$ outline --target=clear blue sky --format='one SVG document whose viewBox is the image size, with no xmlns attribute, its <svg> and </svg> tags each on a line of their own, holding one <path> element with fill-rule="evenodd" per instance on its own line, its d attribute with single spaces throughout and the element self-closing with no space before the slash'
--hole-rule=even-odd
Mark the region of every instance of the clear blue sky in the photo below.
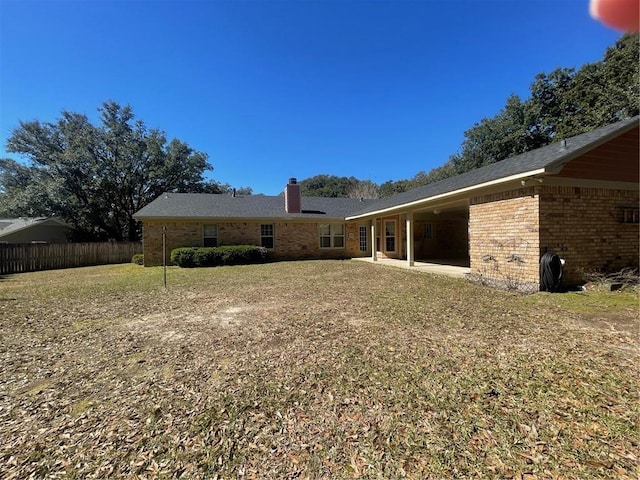
<svg viewBox="0 0 640 480">
<path fill-rule="evenodd" d="M 587 0 L 330 1 L 62 1 L 0 0 L 0 157 L 20 158 L 5 151 L 7 137 L 21 120 L 55 121 L 63 110 L 85 113 L 96 122 L 98 107 L 107 99 L 130 105 L 149 128 L 159 128 L 207 154 L 215 169 L 207 176 L 236 187 L 251 186 L 255 193 L 279 194 L 290 177 L 307 178 L 317 174 L 352 176 L 377 182 L 407 178 L 440 165 L 459 149 L 465 131 L 483 118 L 496 115 L 512 92 L 525 98 L 535 74 L 600 60 L 607 48 L 621 35 L 589 18 Z"/>
</svg>

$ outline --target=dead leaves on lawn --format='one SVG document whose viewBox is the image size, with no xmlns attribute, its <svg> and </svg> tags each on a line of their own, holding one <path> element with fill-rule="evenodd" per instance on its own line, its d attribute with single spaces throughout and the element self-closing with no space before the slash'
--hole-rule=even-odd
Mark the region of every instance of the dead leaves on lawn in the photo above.
<svg viewBox="0 0 640 480">
<path fill-rule="evenodd" d="M 9 479 L 48 478 L 506 478 L 514 479 L 635 478 L 639 475 L 637 376 L 631 349 L 637 351 L 638 339 L 624 331 L 581 328 L 581 315 L 539 303 L 555 297 L 543 297 L 533 309 L 526 298 L 446 279 L 352 262 L 297 262 L 234 268 L 171 271 L 168 291 L 147 283 L 159 279 L 157 270 L 113 266 L 74 270 L 73 282 L 47 271 L 0 282 L 0 477 Z M 107 268 L 110 275 L 95 274 Z"/>
</svg>

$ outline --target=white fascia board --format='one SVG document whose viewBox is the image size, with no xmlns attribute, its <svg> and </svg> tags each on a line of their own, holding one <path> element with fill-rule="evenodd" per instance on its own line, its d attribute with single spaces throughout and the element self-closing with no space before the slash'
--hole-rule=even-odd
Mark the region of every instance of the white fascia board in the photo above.
<svg viewBox="0 0 640 480">
<path fill-rule="evenodd" d="M 454 196 L 464 194 L 473 191 L 515 181 L 516 180 L 546 173 L 545 167 L 535 170 L 529 171 L 474 185 L 449 192 L 417 200 L 407 203 L 355 216 L 346 217 L 346 220 L 354 220 L 374 216 L 378 216 L 396 212 L 400 210 L 404 210 L 418 207 L 424 204 L 441 200 Z"/>
</svg>

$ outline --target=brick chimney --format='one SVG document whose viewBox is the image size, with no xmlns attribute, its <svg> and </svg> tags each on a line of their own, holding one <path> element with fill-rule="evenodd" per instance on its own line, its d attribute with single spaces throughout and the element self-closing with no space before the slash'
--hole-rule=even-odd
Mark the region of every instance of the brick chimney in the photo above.
<svg viewBox="0 0 640 480">
<path fill-rule="evenodd" d="M 301 213 L 301 199 L 300 186 L 297 182 L 296 178 L 290 178 L 288 183 L 285 188 L 285 211 L 288 213 Z"/>
</svg>

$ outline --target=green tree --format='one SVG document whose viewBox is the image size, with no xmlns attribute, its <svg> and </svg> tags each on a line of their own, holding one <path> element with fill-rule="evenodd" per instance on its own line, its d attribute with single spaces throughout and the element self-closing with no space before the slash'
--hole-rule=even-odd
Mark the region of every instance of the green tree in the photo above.
<svg viewBox="0 0 640 480">
<path fill-rule="evenodd" d="M 614 46 L 608 49 L 602 61 L 584 65 L 578 70 L 571 68 L 558 68 L 550 73 L 539 73 L 531 85 L 531 96 L 525 102 L 513 95 L 508 98 L 505 107 L 494 117 L 484 119 L 465 132 L 465 137 L 460 152 L 451 157 L 457 174 L 528 151 L 561 139 L 589 131 L 638 114 L 640 105 L 640 93 L 639 34 L 626 34 L 619 39 Z"/>
<path fill-rule="evenodd" d="M 240 188 L 236 188 L 236 195 L 243 196 L 248 196 L 253 195 L 253 189 L 250 187 L 238 187 Z"/>
<path fill-rule="evenodd" d="M 523 102 L 517 95 L 510 95 L 505 106 L 495 117 L 484 119 L 466 132 L 460 153 L 453 155 L 451 159 L 456 173 L 462 173 L 546 145 L 550 139 L 543 130 L 535 128 L 531 112 L 531 107 L 527 102 Z"/>
<path fill-rule="evenodd" d="M 319 197 L 347 197 L 352 190 L 360 181 L 354 177 L 340 177 L 332 175 L 327 175 L 322 174 L 299 181 L 302 196 Z"/>
<path fill-rule="evenodd" d="M 0 160 L 0 211 L 5 215 L 56 215 L 62 217 L 76 229 L 77 239 L 126 241 L 138 239 L 140 233 L 133 214 L 163 192 L 224 192 L 217 182 L 204 182 L 203 173 L 212 167 L 207 161 L 207 155 L 194 150 L 187 144 L 177 139 L 167 142 L 164 132 L 156 129 L 148 130 L 142 120 L 136 120 L 130 106 L 121 106 L 114 102 L 105 102 L 100 108 L 100 125 L 92 125 L 85 115 L 63 111 L 61 117 L 55 123 L 23 122 L 13 131 L 7 142 L 7 151 L 24 155 L 30 164 L 25 165 L 10 159 Z"/>
<path fill-rule="evenodd" d="M 555 133 L 558 138 L 573 136 L 638 114 L 640 106 L 640 63 L 639 34 L 631 35 L 627 34 L 619 39 L 613 47 L 608 48 L 602 61 L 585 65 L 576 72 L 563 95 L 565 110 Z"/>
<path fill-rule="evenodd" d="M 432 169 L 428 173 L 423 171 L 418 172 L 410 181 L 413 187 L 412 188 L 425 185 L 436 182 L 455 175 L 455 167 L 452 161 L 448 161 L 441 166 Z"/>
<path fill-rule="evenodd" d="M 415 188 L 410 180 L 400 180 L 396 181 L 388 180 L 380 185 L 379 192 L 381 197 L 385 197 L 410 190 L 410 189 Z"/>
</svg>

